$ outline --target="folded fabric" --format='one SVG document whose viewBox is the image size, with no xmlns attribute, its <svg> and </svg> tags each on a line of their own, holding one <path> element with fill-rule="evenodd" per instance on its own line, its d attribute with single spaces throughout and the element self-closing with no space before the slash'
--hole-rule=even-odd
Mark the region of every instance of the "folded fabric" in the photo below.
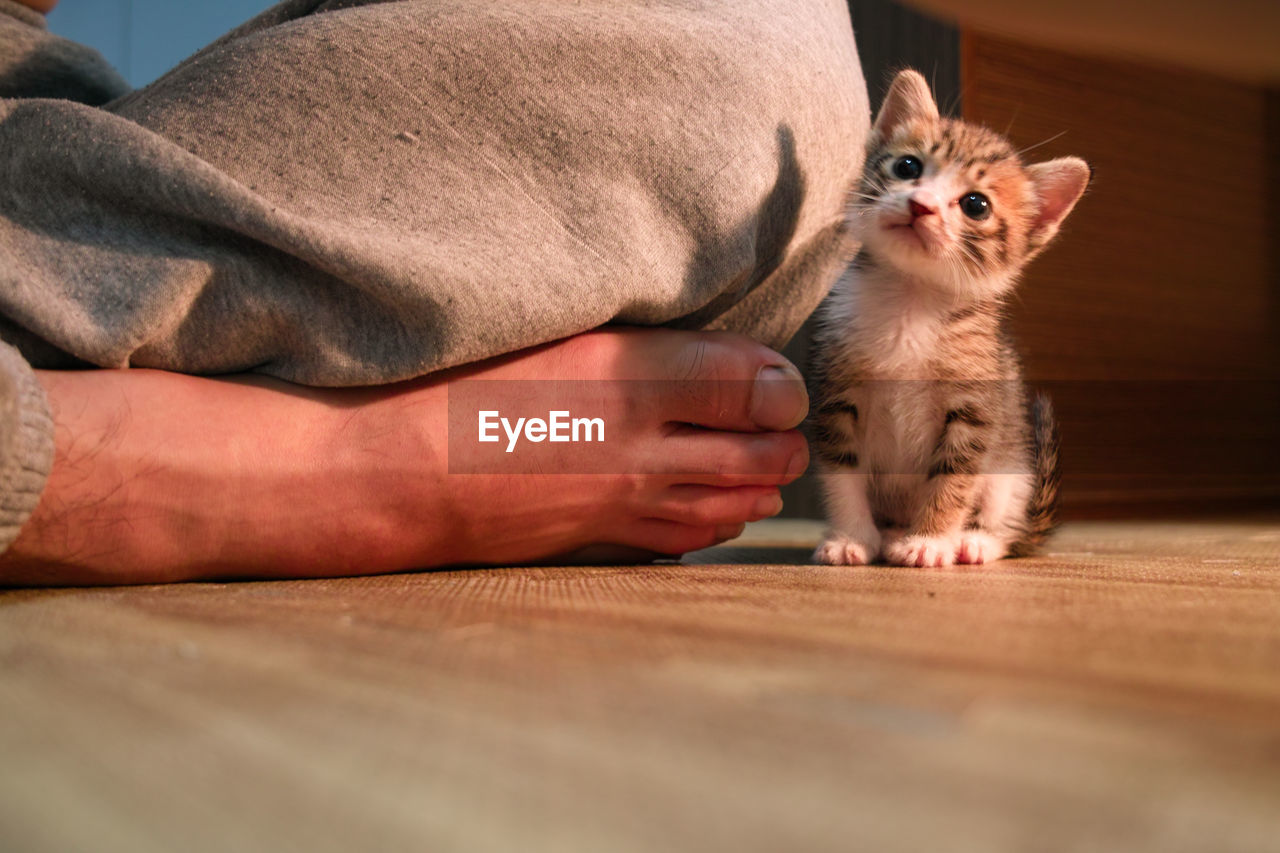
<svg viewBox="0 0 1280 853">
<path fill-rule="evenodd" d="M 0 101 L 0 148 L 7 155 L 0 217 L 0 312 L 19 330 L 6 334 L 37 364 L 69 364 L 31 338 L 83 363 L 213 373 L 257 370 L 308 384 L 349 385 L 398 380 L 565 336 L 610 322 L 737 328 L 776 345 L 785 341 L 819 300 L 843 257 L 837 233 L 844 194 L 859 165 L 869 110 L 843 0 L 710 0 L 698 3 L 427 0 L 358 3 L 293 1 L 275 7 L 146 87 L 99 108 L 44 98 Z"/>
<path fill-rule="evenodd" d="M 846 194 L 859 170 L 870 115 L 845 0 L 600 0 L 573 4 L 557 0 L 402 0 L 390 2 L 288 0 L 224 37 L 145 88 L 93 107 L 122 88 L 97 56 L 49 36 L 38 16 L 0 0 L 0 128 L 0 336 L 36 367 L 141 366 L 204 374 L 258 371 L 305 384 L 340 386 L 391 382 L 553 340 L 609 323 L 735 329 L 780 347 L 822 298 L 852 251 L 841 222 Z M 28 379 L 11 372 L 3 382 L 10 395 Z M 42 84 L 42 64 L 59 86 Z"/>
</svg>

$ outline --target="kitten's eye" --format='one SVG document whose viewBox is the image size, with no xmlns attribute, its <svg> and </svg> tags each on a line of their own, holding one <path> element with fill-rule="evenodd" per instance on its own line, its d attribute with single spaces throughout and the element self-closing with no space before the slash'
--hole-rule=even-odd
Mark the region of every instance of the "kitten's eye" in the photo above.
<svg viewBox="0 0 1280 853">
<path fill-rule="evenodd" d="M 989 199 L 981 193 L 971 192 L 961 198 L 959 203 L 962 211 L 968 218 L 978 221 L 988 218 L 991 213 L 991 205 Z"/>
<path fill-rule="evenodd" d="M 923 172 L 923 165 L 920 160 L 912 156 L 903 156 L 894 163 L 892 169 L 893 174 L 897 177 L 904 180 L 913 180 L 920 177 Z"/>
</svg>

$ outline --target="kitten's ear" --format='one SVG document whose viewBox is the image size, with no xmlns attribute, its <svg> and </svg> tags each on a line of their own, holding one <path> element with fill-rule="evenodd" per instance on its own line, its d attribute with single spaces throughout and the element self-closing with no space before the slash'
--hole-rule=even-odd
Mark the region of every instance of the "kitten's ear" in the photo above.
<svg viewBox="0 0 1280 853">
<path fill-rule="evenodd" d="M 876 118 L 873 129 L 880 140 L 888 140 L 899 126 L 908 121 L 916 119 L 935 121 L 940 117 L 935 101 L 923 76 L 913 70 L 907 69 L 900 72 L 895 76 Z"/>
<path fill-rule="evenodd" d="M 1092 176 L 1092 170 L 1084 160 L 1076 157 L 1064 157 L 1027 167 L 1027 172 L 1034 186 L 1038 201 L 1039 207 L 1029 235 L 1029 250 L 1034 253 L 1045 247 L 1057 233 L 1059 225 L 1071 211 L 1086 188 Z"/>
</svg>

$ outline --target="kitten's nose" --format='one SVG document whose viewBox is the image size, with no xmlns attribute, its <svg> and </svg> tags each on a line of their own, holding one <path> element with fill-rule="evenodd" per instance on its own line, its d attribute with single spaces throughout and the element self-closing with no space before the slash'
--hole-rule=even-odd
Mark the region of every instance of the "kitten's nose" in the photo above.
<svg viewBox="0 0 1280 853">
<path fill-rule="evenodd" d="M 938 213 L 936 208 L 932 207 L 914 197 L 909 200 L 909 208 L 913 223 L 918 218 Z"/>
</svg>

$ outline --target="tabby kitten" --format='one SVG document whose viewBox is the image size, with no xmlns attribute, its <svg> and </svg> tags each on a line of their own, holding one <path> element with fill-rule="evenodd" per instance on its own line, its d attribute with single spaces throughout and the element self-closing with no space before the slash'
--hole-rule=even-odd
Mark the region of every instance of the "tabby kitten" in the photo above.
<svg viewBox="0 0 1280 853">
<path fill-rule="evenodd" d="M 813 559 L 828 564 L 864 564 L 881 557 L 895 565 L 928 566 L 986 562 L 1031 553 L 1052 531 L 1059 475 L 1056 434 L 1050 405 L 1044 397 L 1029 402 L 1018 359 L 1002 327 L 1003 305 L 1024 265 L 1048 244 L 1089 183 L 1090 167 L 1072 156 L 1025 167 L 1007 140 L 982 127 L 942 118 L 922 76 L 910 70 L 898 73 L 872 128 L 863 180 L 850 205 L 850 224 L 862 243 L 861 252 L 820 308 L 813 363 L 814 442 L 831 527 Z"/>
</svg>

